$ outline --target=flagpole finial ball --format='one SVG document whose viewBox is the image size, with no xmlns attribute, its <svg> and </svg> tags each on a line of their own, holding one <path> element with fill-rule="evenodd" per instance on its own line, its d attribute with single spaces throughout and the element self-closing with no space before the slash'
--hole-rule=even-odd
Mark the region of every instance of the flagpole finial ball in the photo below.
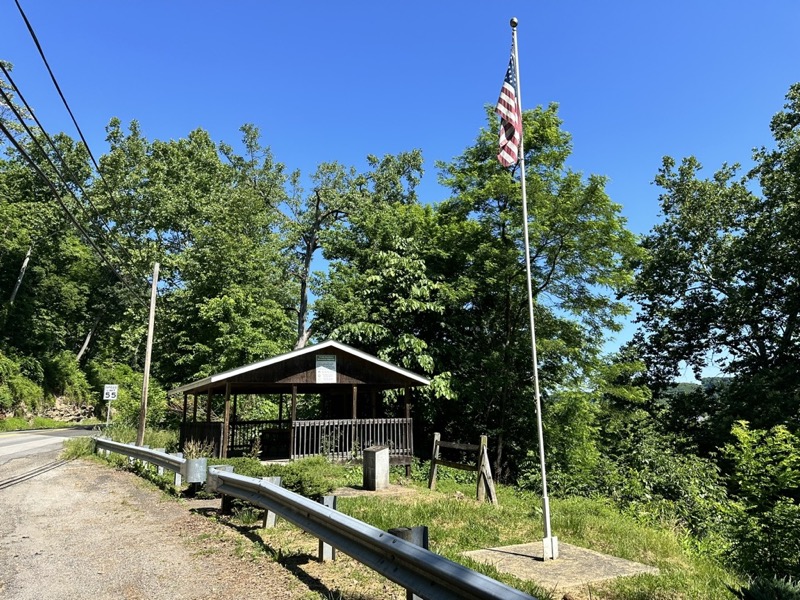
<svg viewBox="0 0 800 600">
<path fill-rule="evenodd" d="M 516 17 L 512 17 L 510 21 L 510 24 L 512 28 L 516 28 L 518 24 L 518 20 Z"/>
</svg>

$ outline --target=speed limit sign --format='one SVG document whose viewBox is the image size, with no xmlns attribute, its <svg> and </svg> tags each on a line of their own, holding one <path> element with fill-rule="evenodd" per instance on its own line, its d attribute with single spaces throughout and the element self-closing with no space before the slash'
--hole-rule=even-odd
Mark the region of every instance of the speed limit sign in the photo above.
<svg viewBox="0 0 800 600">
<path fill-rule="evenodd" d="M 118 391 L 118 384 L 106 384 L 104 387 L 103 400 L 110 401 L 117 399 Z"/>
</svg>

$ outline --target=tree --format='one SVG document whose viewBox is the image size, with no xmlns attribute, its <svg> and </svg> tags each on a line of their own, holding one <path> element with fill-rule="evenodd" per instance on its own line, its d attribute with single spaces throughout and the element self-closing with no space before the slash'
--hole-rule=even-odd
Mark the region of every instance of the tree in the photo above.
<svg viewBox="0 0 800 600">
<path fill-rule="evenodd" d="M 345 220 L 364 195 L 365 179 L 357 175 L 353 168 L 348 169 L 335 162 L 320 165 L 312 178 L 312 189 L 310 194 L 303 198 L 303 191 L 299 184 L 299 173 L 292 174 L 292 182 L 295 192 L 286 202 L 286 218 L 282 226 L 288 243 L 292 264 L 291 270 L 299 284 L 296 327 L 297 334 L 295 348 L 303 348 L 313 334 L 312 328 L 308 326 L 309 312 L 309 296 L 311 288 L 312 263 L 327 233 Z"/>
<path fill-rule="evenodd" d="M 518 173 L 503 168 L 495 161 L 497 126 L 493 117 L 490 128 L 481 132 L 476 142 L 451 164 L 440 165 L 442 183 L 450 187 L 454 196 L 437 207 L 421 206 L 402 184 L 402 161 L 377 164 L 372 200 L 339 231 L 324 255 L 331 260 L 330 280 L 322 286 L 323 296 L 316 306 L 320 327 L 368 345 L 401 364 L 433 375 L 437 388 L 414 409 L 430 432 L 436 430 L 459 439 L 473 439 L 484 432 L 490 434 L 500 474 L 512 474 L 535 442 L 532 378 Z M 614 296 L 633 280 L 628 264 L 637 253 L 634 236 L 626 229 L 618 208 L 603 191 L 603 177 L 583 177 L 564 166 L 570 152 L 569 136 L 561 130 L 555 108 L 525 112 L 526 152 L 530 190 L 529 198 L 538 341 L 545 387 L 579 386 L 599 355 L 605 330 L 619 328 L 615 319 L 627 310 Z"/>
<path fill-rule="evenodd" d="M 642 241 L 648 257 L 639 265 L 633 298 L 641 305 L 639 343 L 647 358 L 653 383 L 663 389 L 676 375 L 681 360 L 692 367 L 698 376 L 711 359 L 736 380 L 726 392 L 719 418 L 728 432 L 735 419 L 750 419 L 756 427 L 770 427 L 780 422 L 800 424 L 798 360 L 800 356 L 800 279 L 797 268 L 800 251 L 798 196 L 800 177 L 800 83 L 791 87 L 784 110 L 772 119 L 771 127 L 776 144 L 774 150 L 760 149 L 755 154 L 756 168 L 740 177 L 737 166 L 724 166 L 709 179 L 700 179 L 701 164 L 694 158 L 685 158 L 678 167 L 673 159 L 666 157 L 655 181 L 663 190 L 660 199 L 664 219 Z M 755 394 L 768 401 L 753 402 Z"/>
<path fill-rule="evenodd" d="M 524 259 L 522 243 L 522 216 L 518 166 L 508 171 L 495 161 L 497 124 L 490 116 L 490 127 L 482 131 L 476 142 L 451 164 L 442 165 L 442 183 L 450 187 L 454 196 L 442 204 L 440 212 L 449 223 L 465 223 L 472 233 L 453 240 L 461 255 L 469 258 L 462 271 L 473 281 L 472 292 L 450 325 L 463 369 L 453 365 L 453 384 L 463 405 L 470 407 L 467 421 L 486 429 L 497 445 L 496 466 L 501 474 L 507 465 L 517 465 L 534 443 L 532 379 Z M 530 223 L 532 282 L 536 305 L 537 342 L 545 399 L 549 390 L 580 385 L 590 373 L 601 350 L 604 335 L 619 328 L 617 320 L 628 309 L 614 296 L 633 281 L 629 263 L 637 254 L 635 240 L 619 213 L 620 208 L 604 192 L 605 178 L 593 175 L 586 178 L 565 166 L 571 150 L 570 136 L 562 130 L 555 106 L 527 111 L 523 115 Z"/>
</svg>

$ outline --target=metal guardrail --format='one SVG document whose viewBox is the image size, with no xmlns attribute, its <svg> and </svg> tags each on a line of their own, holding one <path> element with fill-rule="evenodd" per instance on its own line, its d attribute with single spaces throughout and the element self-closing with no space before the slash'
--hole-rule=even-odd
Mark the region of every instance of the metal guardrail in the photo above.
<svg viewBox="0 0 800 600">
<path fill-rule="evenodd" d="M 210 491 L 241 499 L 272 512 L 297 526 L 424 599 L 433 600 L 536 600 L 527 594 L 384 531 L 264 480 L 244 476 L 210 466 L 206 483 Z M 176 472 L 176 480 L 187 472 L 187 459 L 152 449 L 95 437 L 96 449 L 119 453 Z"/>
<path fill-rule="evenodd" d="M 431 600 L 532 600 L 531 596 L 425 549 L 356 519 L 265 481 L 217 469 L 212 466 L 209 470 L 207 484 L 210 490 L 244 500 L 274 513 L 421 597 Z"/>
<path fill-rule="evenodd" d="M 179 456 L 156 450 L 130 444 L 119 443 L 105 438 L 98 438 L 95 438 L 95 446 L 96 450 L 103 450 L 122 454 L 157 466 L 158 467 L 171 471 L 183 477 L 186 477 L 186 466 L 187 460 Z M 181 483 L 176 478 L 176 484 Z"/>
</svg>

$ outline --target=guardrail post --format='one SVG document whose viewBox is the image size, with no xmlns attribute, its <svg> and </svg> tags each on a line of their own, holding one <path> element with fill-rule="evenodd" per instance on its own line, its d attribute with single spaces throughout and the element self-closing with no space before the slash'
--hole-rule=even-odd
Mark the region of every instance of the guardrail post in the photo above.
<svg viewBox="0 0 800 600">
<path fill-rule="evenodd" d="M 335 560 L 335 548 L 319 539 L 318 549 L 319 551 L 319 561 L 323 562 Z M 325 496 L 319 501 L 326 507 L 336 510 L 337 496 Z"/>
<path fill-rule="evenodd" d="M 157 475 L 159 476 L 163 475 L 165 469 L 161 466 L 157 466 Z M 164 453 L 166 452 L 166 448 L 156 448 L 153 450 Z"/>
<path fill-rule="evenodd" d="M 174 475 L 174 485 L 176 488 L 182 486 L 182 475 L 180 471 L 176 471 Z M 183 452 L 175 452 L 170 454 L 179 458 L 183 458 Z"/>
<path fill-rule="evenodd" d="M 428 526 L 417 526 L 415 527 L 402 527 L 388 530 L 388 533 L 406 541 L 410 542 L 427 550 L 429 541 L 428 534 Z M 406 600 L 424 600 L 420 596 L 416 596 L 411 590 L 406 589 Z"/>
<path fill-rule="evenodd" d="M 274 528 L 276 523 L 276 514 L 269 510 L 264 511 L 263 524 L 263 528 Z M 282 484 L 282 478 L 278 476 L 274 476 L 270 477 L 263 477 L 262 480 L 272 484 L 280 487 Z"/>
<path fill-rule="evenodd" d="M 223 494 L 221 496 L 220 514 L 225 515 L 231 515 L 233 512 L 233 497 Z M 208 465 L 209 470 L 213 469 L 230 473 L 234 472 L 234 465 Z M 209 488 L 216 487 L 216 482 L 212 485 L 210 480 L 207 480 L 209 484 Z"/>
</svg>

